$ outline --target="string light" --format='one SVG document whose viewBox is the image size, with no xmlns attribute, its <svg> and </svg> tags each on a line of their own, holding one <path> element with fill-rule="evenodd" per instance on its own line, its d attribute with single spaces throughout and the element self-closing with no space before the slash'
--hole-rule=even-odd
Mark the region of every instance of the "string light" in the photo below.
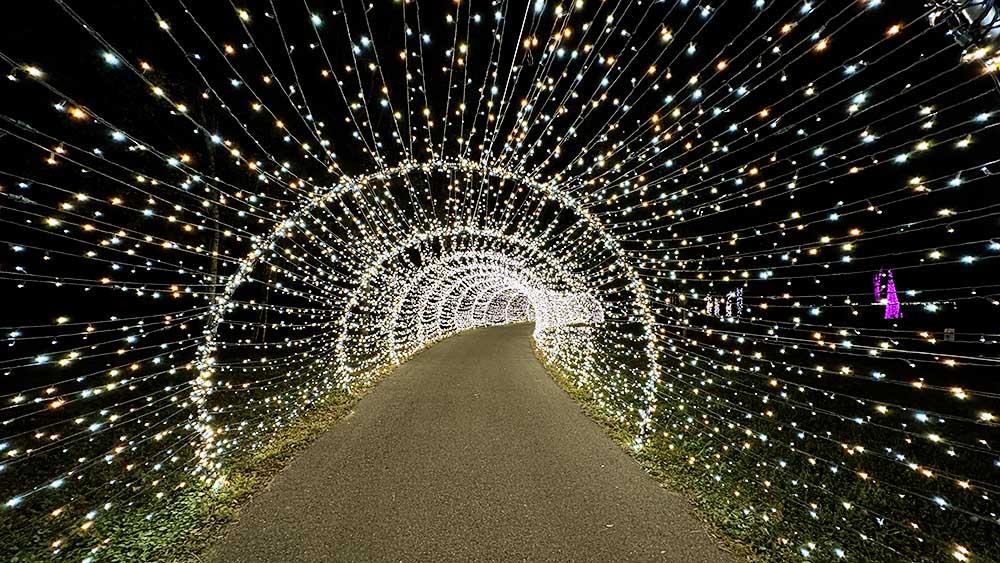
<svg viewBox="0 0 1000 563">
<path fill-rule="evenodd" d="M 28 42 L 25 62 L 1 51 L 12 93 L 1 117 L 0 204 L 9 264 L 0 273 L 8 300 L 37 303 L 37 312 L 6 322 L 0 414 L 0 500 L 5 514 L 0 539 L 21 554 L 95 561 L 112 558 L 130 519 L 163 518 L 172 499 L 224 489 L 232 460 L 261 450 L 272 436 L 332 393 L 356 390 L 442 338 L 476 327 L 531 321 L 540 358 L 587 392 L 607 417 L 621 424 L 645 459 L 680 473 L 729 523 L 759 540 L 768 560 L 995 561 L 999 462 L 995 453 L 997 389 L 984 377 L 997 367 L 997 335 L 988 331 L 999 291 L 989 272 L 1000 245 L 993 239 L 1000 201 L 990 188 L 997 170 L 995 45 L 960 46 L 920 6 L 882 6 L 880 2 L 741 2 L 505 3 L 490 14 L 476 3 L 456 2 L 445 12 L 421 11 L 414 1 L 345 9 L 313 1 L 264 11 L 184 5 L 167 14 L 139 4 L 128 11 L 158 35 L 129 44 L 115 17 L 90 19 L 60 0 L 67 24 L 43 29 L 66 44 L 58 55 Z"/>
</svg>

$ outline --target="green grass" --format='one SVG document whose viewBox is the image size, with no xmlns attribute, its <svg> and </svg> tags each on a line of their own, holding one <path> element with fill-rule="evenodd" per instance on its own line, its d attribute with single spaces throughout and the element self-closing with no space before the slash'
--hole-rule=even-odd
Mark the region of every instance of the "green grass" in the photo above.
<svg viewBox="0 0 1000 563">
<path fill-rule="evenodd" d="M 727 503 L 722 503 L 705 494 L 705 490 L 690 473 L 675 454 L 665 455 L 657 450 L 654 442 L 639 450 L 632 448 L 635 438 L 635 426 L 607 415 L 589 388 L 577 386 L 565 370 L 547 361 L 544 355 L 535 347 L 536 356 L 556 383 L 580 406 L 584 414 L 601 426 L 611 439 L 642 466 L 651 477 L 666 488 L 683 493 L 692 503 L 694 513 L 722 537 L 720 544 L 737 557 L 758 563 L 773 563 L 774 559 L 766 558 L 762 546 L 750 544 L 748 535 L 733 523 L 740 520 Z"/>
<path fill-rule="evenodd" d="M 360 388 L 330 395 L 310 411 L 271 437 L 264 446 L 248 454 L 227 459 L 224 466 L 225 484 L 214 491 L 207 485 L 193 485 L 153 505 L 143 504 L 97 519 L 91 534 L 106 538 L 99 550 L 82 546 L 65 549 L 54 557 L 45 553 L 44 546 L 37 541 L 27 541 L 28 545 L 11 559 L 16 563 L 33 563 L 52 560 L 83 561 L 89 556 L 96 563 L 187 563 L 205 561 L 212 543 L 220 538 L 228 524 L 235 521 L 241 509 L 259 492 L 266 488 L 276 475 L 301 451 L 310 445 L 316 438 L 350 413 L 357 402 L 385 377 L 388 370 Z"/>
<path fill-rule="evenodd" d="M 759 484 L 768 479 L 777 482 L 799 475 L 815 476 L 795 463 L 801 456 L 788 455 L 789 468 L 778 472 L 773 468 L 754 464 L 753 459 L 733 450 L 722 467 L 727 485 L 720 487 L 709 472 L 689 465 L 688 458 L 703 459 L 719 451 L 719 438 L 686 431 L 686 439 L 671 443 L 654 432 L 640 451 L 633 450 L 636 427 L 633 423 L 608 416 L 595 393 L 576 384 L 572 372 L 561 366 L 550 364 L 536 347 L 536 354 L 556 383 L 629 455 L 636 459 L 651 477 L 673 491 L 684 493 L 700 518 L 706 521 L 738 558 L 763 563 L 804 561 L 799 549 L 813 541 L 822 547 L 807 560 L 815 563 L 833 561 L 830 546 L 847 548 L 850 560 L 871 563 L 942 560 L 924 546 L 909 547 L 912 537 L 881 535 L 871 527 L 871 519 L 840 516 L 820 522 L 809 519 L 801 505 L 810 498 L 788 499 L 781 490 L 761 491 Z M 351 412 L 356 403 L 392 371 L 384 370 L 353 391 L 332 394 L 250 453 L 227 457 L 223 468 L 227 483 L 216 492 L 202 484 L 192 485 L 153 503 L 145 502 L 99 517 L 85 537 L 107 538 L 96 551 L 92 541 L 75 542 L 56 554 L 47 553 L 50 538 L 45 529 L 17 536 L 0 529 L 0 543 L 13 563 L 39 563 L 51 561 L 83 561 L 92 556 L 94 563 L 182 563 L 206 561 L 207 551 L 255 494 L 265 489 L 272 480 L 298 453 Z M 881 508 L 903 504 L 900 498 L 873 484 L 827 476 L 813 483 L 828 492 L 833 491 L 866 506 Z M 978 535 L 978 528 L 955 519 L 955 530 L 947 530 L 952 537 L 971 536 L 975 545 L 996 545 L 995 539 Z M 876 542 L 860 540 L 849 531 L 861 529 L 885 545 L 907 546 L 908 556 L 887 552 Z M 757 510 L 751 516 L 743 511 L 747 505 Z M 920 508 L 914 505 L 911 512 L 917 517 Z M 857 442 L 864 443 L 868 436 L 859 436 Z M 744 495 L 734 499 L 734 490 Z"/>
<path fill-rule="evenodd" d="M 696 512 L 740 556 L 753 562 L 822 562 L 863 561 L 867 563 L 927 563 L 952 559 L 950 551 L 959 545 L 972 547 L 975 561 L 995 561 L 1000 548 L 993 522 L 942 511 L 914 494 L 902 494 L 893 485 L 913 478 L 913 472 L 892 464 L 879 465 L 881 478 L 863 482 L 849 469 L 833 473 L 809 465 L 804 451 L 776 448 L 745 455 L 740 446 L 747 441 L 739 427 L 708 432 L 682 417 L 660 417 L 640 450 L 633 450 L 634 426 L 607 416 L 594 391 L 578 385 L 573 371 L 549 362 L 536 346 L 535 354 L 553 379 L 565 392 L 659 483 L 688 497 Z M 878 444 L 883 438 L 876 429 L 852 424 L 837 426 L 841 438 L 852 444 Z M 932 523 L 934 535 L 910 533 L 881 523 L 879 514 L 894 517 L 897 522 Z M 768 422 L 773 425 L 797 423 L 806 428 L 814 421 L 800 409 L 798 419 Z M 811 444 L 818 452 L 834 459 L 838 444 Z M 938 484 L 930 480 L 923 485 L 922 495 L 933 495 Z M 687 402 L 687 412 L 697 412 L 697 403 Z M 928 456 L 933 463 L 942 464 L 949 460 Z M 969 465 L 966 474 L 976 475 L 975 467 Z M 835 554 L 839 549 L 846 553 L 846 560 Z M 873 465 L 879 460 L 871 456 L 866 463 Z M 760 429 L 770 435 L 773 427 Z"/>
</svg>

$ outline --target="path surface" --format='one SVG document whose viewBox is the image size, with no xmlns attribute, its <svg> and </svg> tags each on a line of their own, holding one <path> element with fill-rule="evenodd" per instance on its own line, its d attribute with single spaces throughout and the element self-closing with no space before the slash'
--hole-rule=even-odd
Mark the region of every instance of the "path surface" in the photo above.
<svg viewBox="0 0 1000 563">
<path fill-rule="evenodd" d="M 299 456 L 248 507 L 209 556 L 214 563 L 425 562 L 590 562 L 647 561 L 697 563 L 731 562 L 736 559 L 719 549 L 702 524 L 690 514 L 688 501 L 659 487 L 551 380 L 533 355 L 528 324 L 476 330 L 447 339 L 405 364 L 356 405 L 355 414 L 339 422 Z"/>
</svg>

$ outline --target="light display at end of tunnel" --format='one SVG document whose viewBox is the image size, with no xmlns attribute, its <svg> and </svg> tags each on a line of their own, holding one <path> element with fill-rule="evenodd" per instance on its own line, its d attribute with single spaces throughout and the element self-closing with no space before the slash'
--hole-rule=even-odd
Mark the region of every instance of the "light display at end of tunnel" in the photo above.
<svg viewBox="0 0 1000 563">
<path fill-rule="evenodd" d="M 996 265 L 1000 257 L 999 56 L 993 1 L 699 0 L 475 2 L 255 2 L 222 6 L 166 0 L 108 5 L 55 0 L 4 33 L 0 58 L 6 77 L 0 95 L 0 273 L 4 351 L 0 359 L 0 539 L 26 561 L 116 561 L 117 529 L 134 520 L 157 520 L 177 498 L 225 487 L 228 462 L 266 447 L 270 438 L 334 393 L 352 393 L 442 338 L 477 327 L 533 321 L 535 344 L 545 363 L 588 392 L 608 417 L 628 428 L 637 453 L 672 469 L 772 561 L 997 561 L 999 457 L 996 453 L 1000 407 Z"/>
</svg>

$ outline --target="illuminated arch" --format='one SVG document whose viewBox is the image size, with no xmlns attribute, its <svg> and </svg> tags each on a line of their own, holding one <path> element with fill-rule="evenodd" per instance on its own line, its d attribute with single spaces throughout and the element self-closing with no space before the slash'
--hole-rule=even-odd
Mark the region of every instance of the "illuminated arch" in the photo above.
<svg viewBox="0 0 1000 563">
<path fill-rule="evenodd" d="M 573 253 L 563 250 L 560 256 L 534 249 L 520 240 L 523 234 L 503 231 L 473 213 L 461 220 L 412 231 L 379 252 L 360 243 L 345 268 L 359 279 L 342 304 L 341 315 L 328 329 L 338 336 L 319 351 L 331 354 L 336 361 L 326 367 L 338 375 L 324 378 L 326 385 L 348 385 L 356 378 L 347 359 L 348 349 L 365 342 L 374 361 L 357 366 L 362 371 L 375 372 L 395 365 L 428 344 L 457 331 L 492 323 L 507 317 L 487 316 L 448 325 L 456 311 L 443 311 L 444 301 L 436 305 L 436 331 L 427 331 L 420 316 L 421 326 L 405 346 L 396 346 L 398 320 L 405 302 L 419 279 L 432 273 L 433 263 L 404 268 L 392 264 L 411 252 L 435 254 L 439 268 L 475 251 L 484 240 L 506 249 L 498 254 L 516 257 L 502 268 L 486 268 L 493 274 L 455 282 L 458 286 L 478 293 L 473 302 L 483 299 L 486 288 L 512 290 L 524 298 L 520 310 L 537 322 L 535 340 L 543 354 L 555 362 L 568 360 L 567 348 L 558 344 L 586 333 L 585 340 L 594 341 L 594 329 L 581 328 L 604 321 L 608 312 L 594 293 L 600 284 L 596 281 L 589 282 L 563 263 Z M 618 239 L 563 187 L 534 180 L 504 168 L 487 167 L 465 159 L 438 159 L 425 162 L 408 161 L 387 169 L 349 179 L 313 192 L 266 236 L 260 238 L 240 264 L 213 305 L 199 352 L 192 399 L 198 410 L 198 427 L 205 444 L 199 453 L 205 466 L 217 467 L 215 450 L 216 432 L 209 396 L 213 390 L 219 327 L 234 310 L 233 297 L 242 285 L 255 280 L 251 273 L 282 245 L 304 232 L 310 234 L 308 224 L 318 210 L 351 197 L 363 197 L 369 192 L 378 201 L 378 191 L 396 180 L 411 189 L 411 174 L 430 180 L 437 174 L 451 179 L 476 177 L 489 182 L 526 188 L 539 198 L 539 207 L 549 202 L 572 215 L 567 221 L 609 252 L 608 277 L 619 279 L 631 296 L 625 305 L 609 302 L 611 307 L 625 307 L 633 312 L 625 315 L 641 326 L 642 353 L 647 366 L 640 407 L 634 415 L 639 446 L 655 409 L 655 389 L 660 376 L 657 338 L 650 299 L 644 283 Z M 374 330 L 379 331 L 378 337 L 351 338 L 351 318 L 364 314 L 354 309 L 374 303 L 363 298 L 367 290 L 389 296 L 388 322 Z M 461 307 L 450 294 L 454 287 L 445 289 L 448 306 Z M 417 315 L 428 315 L 427 293 Z M 595 363 L 590 357 L 581 361 L 586 372 Z M 536 265 L 530 267 L 516 256 L 530 257 Z M 376 350 L 375 341 L 388 343 L 387 350 Z M 437 251 L 426 250 L 437 244 L 443 245 Z M 383 246 L 391 242 L 377 239 Z M 452 251 L 444 247 L 457 244 Z"/>
</svg>

